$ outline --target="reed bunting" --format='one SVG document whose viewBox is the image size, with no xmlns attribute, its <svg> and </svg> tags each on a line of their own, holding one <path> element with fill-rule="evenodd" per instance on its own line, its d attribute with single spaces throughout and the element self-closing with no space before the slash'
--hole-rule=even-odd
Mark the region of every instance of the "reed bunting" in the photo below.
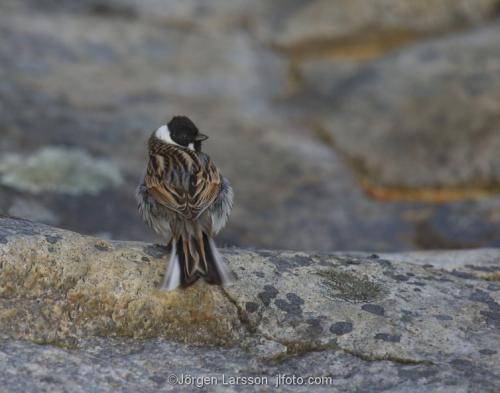
<svg viewBox="0 0 500 393">
<path fill-rule="evenodd" d="M 213 238 L 225 225 L 231 212 L 233 201 L 233 190 L 228 180 L 223 176 L 207 154 L 202 152 L 202 142 L 209 137 L 200 133 L 191 120 L 184 116 L 176 116 L 166 125 L 162 126 L 152 134 L 148 141 L 149 159 L 143 180 L 137 188 L 136 195 L 140 214 L 147 224 L 170 243 L 172 248 L 169 265 L 161 289 L 168 291 L 179 287 L 186 287 L 193 284 L 200 278 L 213 285 L 226 285 L 235 279 L 216 247 Z"/>
</svg>

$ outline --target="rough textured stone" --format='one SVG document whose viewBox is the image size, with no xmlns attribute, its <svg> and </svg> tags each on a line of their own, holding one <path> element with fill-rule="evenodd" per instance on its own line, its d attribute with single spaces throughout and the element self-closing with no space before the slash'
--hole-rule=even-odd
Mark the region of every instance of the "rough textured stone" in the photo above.
<svg viewBox="0 0 500 393">
<path fill-rule="evenodd" d="M 145 258 L 142 244 L 111 243 L 102 240 L 75 235 L 69 232 L 35 226 L 25 221 L 1 219 L 0 234 L 6 246 L 0 250 L 1 267 L 0 293 L 2 308 L 0 319 L 4 332 L 9 331 L 16 337 L 26 338 L 36 342 L 59 342 L 70 345 L 79 337 L 91 335 L 118 335 L 142 338 L 156 336 L 165 336 L 189 342 L 228 344 L 234 344 L 241 334 L 242 328 L 234 306 L 224 298 L 224 293 L 214 287 L 206 286 L 196 289 L 168 294 L 156 291 L 165 268 L 165 258 Z M 185 296 L 189 291 L 193 292 L 192 296 Z"/>
<path fill-rule="evenodd" d="M 360 172 L 376 185 L 398 188 L 451 188 L 468 187 L 487 190 L 499 188 L 500 161 L 497 154 L 500 144 L 498 121 L 500 114 L 497 103 L 500 99 L 500 80 L 497 76 L 500 69 L 500 52 L 497 39 L 500 32 L 499 23 L 488 28 L 415 46 L 367 66 L 345 80 L 343 88 L 331 91 L 331 110 L 326 123 L 328 131 L 333 138 L 336 147 L 353 161 Z"/>
<path fill-rule="evenodd" d="M 315 385 L 282 385 L 279 390 L 286 392 L 350 392 L 354 390 L 365 392 L 422 392 L 422 386 L 428 392 L 494 392 L 499 388 L 494 379 L 496 375 L 473 366 L 469 369 L 459 362 L 451 364 L 406 364 L 391 360 L 375 360 L 365 359 L 337 350 L 312 351 L 301 356 L 286 358 L 278 362 L 257 359 L 238 349 L 198 348 L 157 339 L 137 342 L 121 339 L 93 339 L 82 342 L 82 348 L 78 350 L 36 345 L 28 342 L 15 341 L 2 337 L 0 349 L 0 384 L 9 387 L 9 392 L 52 392 L 56 391 L 89 392 L 156 392 L 203 391 L 274 392 L 278 375 L 302 377 L 330 378 L 317 381 Z M 260 378 L 260 384 L 228 385 L 229 378 Z M 168 379 L 193 378 L 192 385 L 171 384 Z M 205 377 L 217 380 L 211 384 L 203 383 Z"/>
<path fill-rule="evenodd" d="M 345 42 L 356 38 L 360 41 L 370 42 L 370 38 L 376 43 L 383 46 L 383 40 L 372 37 L 385 33 L 388 37 L 392 36 L 404 40 L 404 34 L 417 33 L 431 33 L 478 23 L 496 16 L 499 4 L 498 0 L 483 0 L 479 1 L 463 0 L 429 0 L 416 2 L 411 0 L 376 0 L 368 2 L 361 0 L 341 1 L 321 0 L 315 0 L 305 3 L 297 2 L 293 7 L 292 2 L 288 2 L 287 12 L 282 12 L 282 17 L 268 27 L 271 32 L 270 36 L 276 44 L 287 47 L 300 45 L 310 42 L 330 40 L 338 40 L 337 44 L 340 48 L 347 46 Z M 386 37 L 386 41 L 391 41 Z"/>
<path fill-rule="evenodd" d="M 431 255 L 427 264 L 410 262 L 424 260 L 424 256 L 403 254 L 372 256 L 360 253 L 316 254 L 270 251 L 223 250 L 223 254 L 240 279 L 232 286 L 224 289 L 200 283 L 186 290 L 163 293 L 157 290 L 168 254 L 141 243 L 105 241 L 25 221 L 3 218 L 0 222 L 0 326 L 4 335 L 1 354 L 0 381 L 7 383 L 15 378 L 20 381 L 12 391 L 35 391 L 37 386 L 47 390 L 70 383 L 78 391 L 92 388 L 102 391 L 131 382 L 130 389 L 147 379 L 146 389 L 172 390 L 162 365 L 175 373 L 198 375 L 228 374 L 273 376 L 275 372 L 288 372 L 292 368 L 302 375 L 333 376 L 339 392 L 358 385 L 361 390 L 378 374 L 377 391 L 390 390 L 396 386 L 406 386 L 403 391 L 418 391 L 414 381 L 421 380 L 434 389 L 446 390 L 449 383 L 491 392 L 497 389 L 500 373 L 498 351 L 494 351 L 499 340 L 500 290 L 495 281 L 480 276 L 455 274 L 458 264 L 450 271 L 440 268 Z M 493 251 L 441 254 L 440 260 L 457 258 L 479 271 L 492 265 Z M 38 347 L 28 367 L 20 366 L 33 347 L 14 338 L 75 349 Z M 237 346 L 241 349 L 193 348 L 167 342 L 163 339 L 192 344 Z M 85 367 L 94 377 L 90 385 L 82 385 L 81 367 Z M 106 370 L 121 376 L 105 379 Z M 318 391 L 331 391 L 331 386 L 318 386 Z M 57 358 L 66 359 L 63 366 L 57 366 Z M 170 352 L 158 363 L 161 351 Z M 96 341 L 95 336 L 108 337 Z M 217 362 L 227 356 L 229 361 Z M 239 386 L 237 390 L 252 389 Z"/>
<path fill-rule="evenodd" d="M 495 282 L 500 281 L 500 250 L 496 249 L 481 249 L 479 250 L 463 250 L 455 251 L 451 250 L 445 251 L 431 251 L 409 252 L 402 254 L 380 254 L 381 257 L 390 261 L 404 260 L 406 262 L 443 269 L 451 272 L 456 275 L 462 273 L 463 276 L 491 281 L 493 286 L 496 286 Z"/>
</svg>

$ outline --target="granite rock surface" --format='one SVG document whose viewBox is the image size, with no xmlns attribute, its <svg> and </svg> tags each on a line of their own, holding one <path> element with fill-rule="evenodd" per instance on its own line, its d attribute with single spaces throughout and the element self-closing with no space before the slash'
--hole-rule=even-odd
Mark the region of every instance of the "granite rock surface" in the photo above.
<svg viewBox="0 0 500 393">
<path fill-rule="evenodd" d="M 59 390 L 86 391 L 105 391 L 119 387 L 127 391 L 144 383 L 145 389 L 176 390 L 164 379 L 170 374 L 215 375 L 268 376 L 271 382 L 276 374 L 293 372 L 305 376 L 334 376 L 333 391 L 349 391 L 354 386 L 380 391 L 419 391 L 424 384 L 431 391 L 495 391 L 499 388 L 500 288 L 498 281 L 500 252 L 494 250 L 413 254 L 317 253 L 231 249 L 223 249 L 223 255 L 239 279 L 232 287 L 220 288 L 200 283 L 186 290 L 164 293 L 157 290 L 169 254 L 164 248 L 143 243 L 106 241 L 22 220 L 2 218 L 0 222 L 0 325 L 2 332 L 2 385 L 12 383 L 16 391 Z M 257 386 L 238 386 L 232 387 L 236 391 L 259 391 Z M 83 369 L 92 376 L 92 383 L 83 383 Z M 330 384 L 318 386 L 318 391 L 332 391 Z M 286 387 L 291 391 L 307 391 L 304 386 Z"/>
</svg>

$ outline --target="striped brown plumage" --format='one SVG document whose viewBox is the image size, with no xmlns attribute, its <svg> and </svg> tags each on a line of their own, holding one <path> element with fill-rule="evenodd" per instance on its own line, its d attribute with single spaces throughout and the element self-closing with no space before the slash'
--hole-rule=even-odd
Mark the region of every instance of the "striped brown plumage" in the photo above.
<svg viewBox="0 0 500 393">
<path fill-rule="evenodd" d="M 220 189 L 221 183 L 220 173 L 209 157 L 204 154 L 181 147 L 164 143 L 154 136 L 149 141 L 150 158 L 145 179 L 145 184 L 158 202 L 168 208 L 182 215 L 185 219 L 194 221 L 213 203 Z"/>
<path fill-rule="evenodd" d="M 201 278 L 211 284 L 224 285 L 232 281 L 233 276 L 219 254 L 212 239 L 225 223 L 232 207 L 232 189 L 227 179 L 223 177 L 211 159 L 201 151 L 192 150 L 187 147 L 166 143 L 153 134 L 148 142 L 149 158 L 144 179 L 137 192 L 140 212 L 147 223 L 159 233 L 166 237 L 172 245 L 172 256 L 163 287 L 168 290 L 173 289 L 177 284 L 171 282 L 176 273 L 174 264 L 178 263 L 180 270 L 180 286 L 189 286 Z"/>
</svg>

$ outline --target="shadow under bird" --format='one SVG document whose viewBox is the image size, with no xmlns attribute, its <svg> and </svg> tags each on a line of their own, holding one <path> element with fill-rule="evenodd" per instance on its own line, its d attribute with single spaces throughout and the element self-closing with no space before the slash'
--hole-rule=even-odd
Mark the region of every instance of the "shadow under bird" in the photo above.
<svg viewBox="0 0 500 393">
<path fill-rule="evenodd" d="M 207 154 L 202 152 L 202 142 L 209 137 L 202 134 L 191 120 L 184 116 L 175 116 L 168 124 L 161 127 L 152 134 L 148 141 L 149 159 L 143 180 L 139 185 L 136 192 L 139 212 L 146 223 L 155 231 L 166 239 L 172 246 L 170 260 L 161 290 L 169 291 L 179 287 L 186 287 L 195 283 L 201 277 L 209 284 L 225 286 L 232 282 L 235 278 L 215 246 L 213 238 L 225 225 L 231 212 L 233 201 L 233 190 L 228 180 L 223 176 Z"/>
</svg>

